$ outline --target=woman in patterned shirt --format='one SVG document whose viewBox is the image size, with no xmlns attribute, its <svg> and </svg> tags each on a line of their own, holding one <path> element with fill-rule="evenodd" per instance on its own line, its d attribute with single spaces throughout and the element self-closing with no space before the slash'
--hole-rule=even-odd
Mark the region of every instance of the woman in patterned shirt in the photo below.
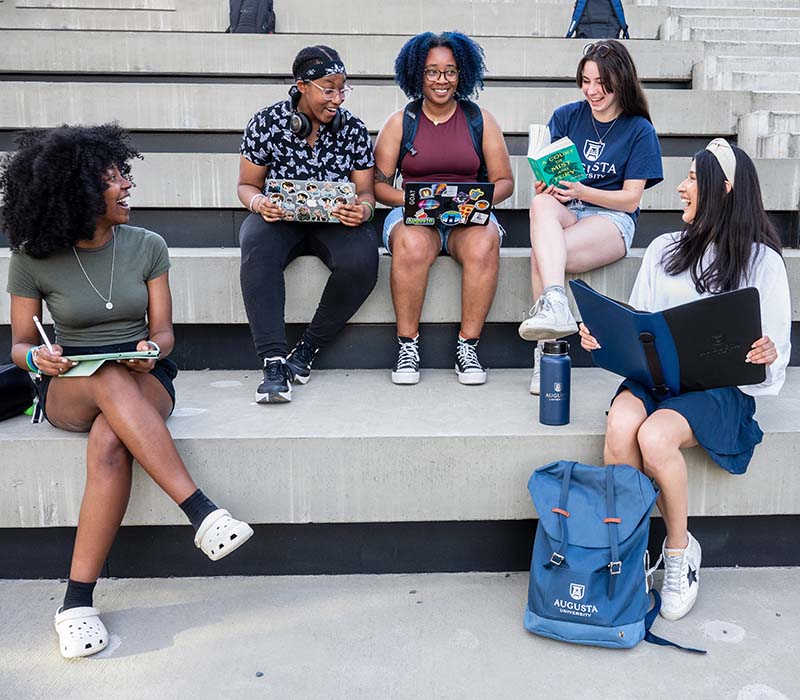
<svg viewBox="0 0 800 700">
<path fill-rule="evenodd" d="M 256 350 L 263 365 L 263 380 L 256 390 L 256 403 L 289 402 L 293 379 L 304 384 L 309 380 L 311 365 L 318 351 L 330 344 L 371 292 L 377 279 L 377 242 L 371 221 L 374 213 L 373 174 L 374 159 L 371 141 L 364 123 L 341 106 L 352 89 L 346 82 L 346 70 L 336 50 L 323 45 L 304 48 L 296 57 L 291 71 L 296 81 L 287 99 L 256 112 L 245 129 L 241 145 L 238 198 L 251 212 L 240 229 L 242 294 Z M 314 317 L 292 350 L 288 352 L 284 320 L 285 291 L 284 268 L 302 253 L 318 256 L 331 271 Z M 325 185 L 319 199 L 313 185 L 306 186 L 306 202 L 300 202 L 294 211 L 288 208 L 280 191 L 294 194 L 293 180 L 333 183 L 354 183 L 356 202 L 347 203 L 350 185 Z M 328 218 L 324 223 L 318 209 L 313 216 L 307 199 L 313 199 L 326 209 L 332 203 Z"/>
</svg>

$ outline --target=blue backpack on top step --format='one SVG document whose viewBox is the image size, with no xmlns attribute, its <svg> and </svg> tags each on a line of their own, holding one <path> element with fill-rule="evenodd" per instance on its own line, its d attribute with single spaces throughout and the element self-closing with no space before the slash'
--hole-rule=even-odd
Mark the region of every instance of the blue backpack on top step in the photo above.
<svg viewBox="0 0 800 700">
<path fill-rule="evenodd" d="M 527 608 L 524 620 L 525 628 L 535 634 L 573 643 L 616 648 L 631 648 L 644 639 L 653 643 L 704 653 L 700 650 L 683 647 L 655 636 L 649 630 L 660 608 L 660 596 L 648 586 L 649 558 L 647 549 L 651 514 L 658 494 L 651 481 L 641 472 L 627 465 L 610 465 L 605 468 L 563 460 L 538 468 L 529 479 L 528 488 L 539 515 L 531 565 Z M 656 603 L 650 607 L 651 592 Z"/>
</svg>

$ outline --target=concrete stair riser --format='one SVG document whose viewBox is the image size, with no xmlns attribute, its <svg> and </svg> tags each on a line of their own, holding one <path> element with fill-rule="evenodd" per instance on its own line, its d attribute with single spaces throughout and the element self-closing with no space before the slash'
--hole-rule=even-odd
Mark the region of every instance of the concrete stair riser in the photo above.
<svg viewBox="0 0 800 700">
<path fill-rule="evenodd" d="M 174 248 L 171 252 L 173 266 L 170 273 L 174 322 L 181 324 L 247 324 L 242 301 L 239 280 L 239 249 Z M 487 320 L 491 323 L 516 323 L 522 320 L 531 305 L 529 249 L 506 248 L 501 250 L 498 289 Z M 313 256 L 301 256 L 288 267 L 286 274 L 287 296 L 285 319 L 287 323 L 309 323 L 329 273 L 322 262 Z M 436 261 L 431 271 L 422 319 L 423 323 L 457 323 L 461 316 L 460 284 L 461 268 L 450 258 L 442 257 Z M 628 257 L 599 269 L 571 277 L 579 277 L 601 292 L 616 299 L 627 300 L 640 265 L 643 249 L 633 249 Z M 395 319 L 389 287 L 390 257 L 381 255 L 377 286 L 350 322 L 365 324 L 394 324 Z M 784 253 L 793 303 L 791 320 L 800 322 L 800 251 L 786 249 Z M 6 285 L 9 253 L 7 249 L 0 249 L 0 284 Z M 0 323 L 9 324 L 8 296 L 0 297 Z"/>
<path fill-rule="evenodd" d="M 130 130 L 183 131 L 241 131 L 253 113 L 267 105 L 286 97 L 286 85 L 122 83 L 58 83 L 9 81 L 2 85 L 10 98 L 0 102 L 0 129 L 16 129 L 33 126 L 50 127 L 66 123 L 97 123 L 116 119 Z M 767 92 L 758 93 L 649 90 L 648 98 L 654 122 L 660 135 L 733 135 L 737 116 L 761 109 L 784 111 L 800 107 L 800 95 L 773 95 Z M 565 103 L 583 98 L 578 88 L 537 88 L 489 87 L 480 94 L 479 103 L 496 116 L 505 134 L 527 134 L 530 123 L 547 121 L 555 108 Z M 395 86 L 360 86 L 348 99 L 347 107 L 365 121 L 370 131 L 378 131 L 389 114 L 405 105 L 408 100 Z"/>
<path fill-rule="evenodd" d="M 289 78 L 292 62 L 299 49 L 307 45 L 323 44 L 335 47 L 347 66 L 349 76 L 393 78 L 393 64 L 400 47 L 410 36 L 362 35 L 272 35 L 267 42 L 260 35 L 124 32 L 34 32 L 15 30 L 0 30 L 0 41 L 7 49 L 0 58 L 0 72 L 150 75 L 249 76 Z M 555 39 L 484 37 L 480 42 L 485 51 L 488 68 L 487 79 L 519 78 L 575 81 L 575 68 L 582 54 L 583 44 Z M 702 44 L 654 41 L 628 41 L 641 80 L 686 81 L 690 79 L 692 64 L 702 58 Z M 107 50 L 113 42 L 114 52 Z"/>
<path fill-rule="evenodd" d="M 239 156 L 235 154 L 195 154 L 147 153 L 143 160 L 133 162 L 133 174 L 136 185 L 131 194 L 131 206 L 135 208 L 212 209 L 220 208 L 237 209 L 241 208 L 235 189 L 238 173 Z M 800 163 L 781 156 L 767 160 L 756 160 L 756 166 L 762 182 L 777 178 L 785 185 L 780 188 L 764 188 L 765 208 L 770 211 L 785 211 L 795 209 L 800 201 Z M 669 157 L 663 159 L 664 181 L 654 187 L 644 191 L 641 210 L 680 211 L 681 205 L 675 188 L 686 176 L 691 161 L 690 157 Z M 529 209 L 532 194 L 533 180 L 531 170 L 525 156 L 511 156 L 516 189 L 512 197 L 498 205 L 498 209 Z"/>
<path fill-rule="evenodd" d="M 178 410 L 168 424 L 187 466 L 206 492 L 252 523 L 400 522 L 462 520 L 513 520 L 533 517 L 525 484 L 534 467 L 564 457 L 600 463 L 606 408 L 619 379 L 599 369 L 573 370 L 572 423 L 556 429 L 538 424 L 538 402 L 527 393 L 529 370 L 493 370 L 485 387 L 462 387 L 451 370 L 426 370 L 419 386 L 393 387 L 387 371 L 317 371 L 308 385 L 299 388 L 291 404 L 277 408 L 251 405 L 258 372 L 183 372 L 177 380 Z M 688 450 L 690 515 L 750 515 L 800 512 L 800 483 L 794 476 L 798 446 L 796 393 L 800 384 L 800 370 L 792 369 L 782 397 L 760 398 L 758 417 L 766 434 L 746 475 L 734 477 L 715 466 L 699 448 Z M 85 474 L 85 437 L 30 423 L 24 417 L 6 422 L 0 440 L 4 487 L 0 489 L 0 527 L 50 527 L 75 525 Z M 138 468 L 125 524 L 184 524 L 182 513 Z M 444 405 L 459 406 L 459 420 L 441 409 Z M 268 419 L 279 411 L 283 419 Z"/>
</svg>

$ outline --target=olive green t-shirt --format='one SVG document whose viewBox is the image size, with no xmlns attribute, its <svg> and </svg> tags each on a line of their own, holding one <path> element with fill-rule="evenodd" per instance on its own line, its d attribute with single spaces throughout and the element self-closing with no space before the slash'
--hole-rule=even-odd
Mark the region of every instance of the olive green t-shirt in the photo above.
<svg viewBox="0 0 800 700">
<path fill-rule="evenodd" d="M 146 317 L 148 302 L 147 282 L 166 273 L 170 266 L 167 244 L 161 236 L 145 229 L 123 225 L 117 227 L 114 238 L 103 247 L 95 249 L 75 248 L 86 274 L 81 270 L 72 247 L 54 253 L 43 259 L 35 259 L 21 252 L 11 254 L 7 290 L 11 295 L 44 300 L 54 321 L 56 340 L 60 345 L 82 347 L 119 344 L 148 338 Z M 112 254 L 114 258 L 113 287 L 110 292 L 113 309 L 106 309 L 106 303 L 90 285 L 87 277 L 107 300 L 111 284 Z"/>
</svg>

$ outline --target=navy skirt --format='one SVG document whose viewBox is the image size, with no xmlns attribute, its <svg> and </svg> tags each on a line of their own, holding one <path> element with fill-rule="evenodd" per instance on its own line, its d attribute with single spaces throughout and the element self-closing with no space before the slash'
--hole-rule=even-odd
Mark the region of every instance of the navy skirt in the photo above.
<svg viewBox="0 0 800 700">
<path fill-rule="evenodd" d="M 698 443 L 720 467 L 733 474 L 741 474 L 745 472 L 753 455 L 755 447 L 763 439 L 763 433 L 754 417 L 755 401 L 753 397 L 743 393 L 737 386 L 690 392 L 669 398 L 660 398 L 640 383 L 627 378 L 619 387 L 614 398 L 626 389 L 643 402 L 648 416 L 659 409 L 671 409 L 682 415 L 688 422 Z"/>
<path fill-rule="evenodd" d="M 173 410 L 175 403 L 175 392 L 173 381 L 178 372 L 177 366 L 173 360 L 167 358 L 157 360 L 155 366 L 150 372 L 163 386 L 172 400 Z M 137 342 L 114 345 L 87 347 L 63 347 L 63 356 L 117 352 L 135 351 Z M 39 407 L 46 419 L 46 400 L 50 382 L 55 378 L 48 375 L 41 375 L 41 381 L 35 382 L 39 401 Z"/>
</svg>

